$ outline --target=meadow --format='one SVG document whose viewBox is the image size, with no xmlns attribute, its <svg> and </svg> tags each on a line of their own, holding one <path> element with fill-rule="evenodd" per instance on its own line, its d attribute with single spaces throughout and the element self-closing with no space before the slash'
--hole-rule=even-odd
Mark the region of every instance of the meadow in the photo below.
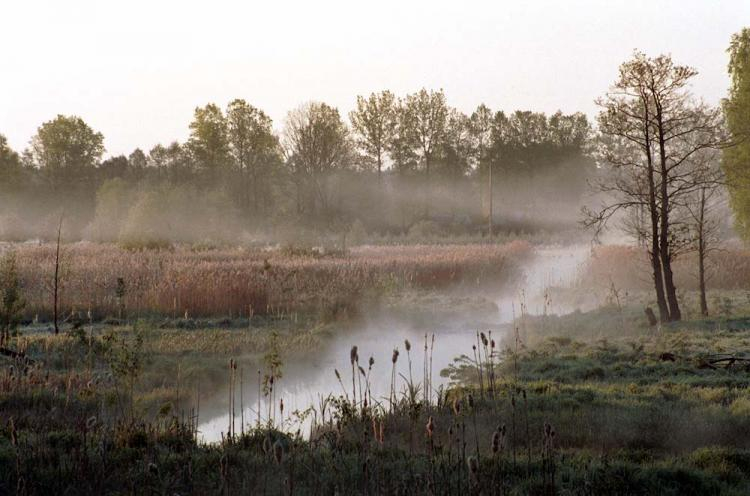
<svg viewBox="0 0 750 496">
<path fill-rule="evenodd" d="M 550 288 L 551 297 L 575 299 L 586 292 L 580 282 L 586 279 L 597 302 L 593 308 L 561 315 L 520 313 L 492 333 L 470 333 L 450 366 L 433 372 L 451 381 L 438 388 L 430 370 L 410 366 L 418 355 L 432 356 L 426 342 L 401 342 L 392 356 L 377 356 L 375 369 L 355 346 L 342 357 L 352 367 L 328 371 L 340 384 L 306 409 L 292 410 L 274 387 L 286 370 L 328 348 L 379 299 L 387 302 L 385 310 L 439 315 L 438 320 L 482 309 L 468 304 L 523 284 L 522 267 L 534 258 L 532 245 L 521 243 L 500 246 L 360 247 L 345 253 L 252 249 L 130 251 L 108 245 L 65 245 L 64 308 L 91 308 L 92 318 L 65 322 L 59 335 L 49 332 L 48 280 L 35 274 L 49 272 L 52 263 L 50 247 L 22 246 L 16 252 L 28 320 L 7 346 L 20 354 L 0 357 L 0 494 L 338 494 L 746 494 L 750 489 L 750 318 L 750 300 L 741 274 L 745 253 L 734 252 L 732 269 L 711 282 L 712 316 L 702 319 L 694 310 L 683 323 L 649 327 L 642 310 L 650 299 L 644 289 L 613 276 L 601 259 L 618 248 L 597 248 L 570 288 Z M 246 388 L 259 388 L 268 411 L 261 416 L 239 419 L 214 443 L 201 442 L 201 420 L 222 413 L 241 416 Z M 172 286 L 161 284 L 151 272 L 176 275 L 185 308 L 171 309 Z M 268 295 L 268 309 L 242 315 L 255 283 Z M 392 374 L 390 393 L 381 397 L 371 393 L 371 373 Z M 346 312 L 321 311 L 320 301 L 333 296 L 353 302 Z M 238 368 L 258 369 L 258 384 L 243 384 Z M 116 277 L 126 278 L 128 290 L 117 300 Z M 685 307 L 695 306 L 695 292 L 687 289 L 682 296 Z M 396 367 L 408 365 L 408 374 L 396 374 Z M 307 296 L 296 303 L 288 292 Z M 679 277 L 690 277 L 687 263 Z"/>
</svg>

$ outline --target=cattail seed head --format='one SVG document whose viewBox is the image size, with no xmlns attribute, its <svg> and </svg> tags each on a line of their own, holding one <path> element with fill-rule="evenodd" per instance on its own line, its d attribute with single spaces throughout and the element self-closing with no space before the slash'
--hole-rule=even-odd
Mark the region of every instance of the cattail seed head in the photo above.
<svg viewBox="0 0 750 496">
<path fill-rule="evenodd" d="M 393 351 L 392 358 L 392 362 L 394 365 L 397 361 L 399 356 L 399 352 L 397 348 L 396 347 Z"/>
<path fill-rule="evenodd" d="M 284 448 L 280 440 L 278 440 L 274 443 L 273 448 L 273 452 L 274 458 L 277 464 L 281 464 L 282 460 L 283 460 Z"/>
<path fill-rule="evenodd" d="M 283 399 L 284 398 L 280 399 L 280 404 L 279 406 L 281 415 L 283 416 L 284 408 L 284 403 Z"/>
<path fill-rule="evenodd" d="M 493 454 L 495 454 L 499 451 L 500 445 L 500 439 L 501 437 L 499 432 L 495 431 L 492 436 L 491 445 L 491 450 Z"/>
<path fill-rule="evenodd" d="M 358 362 L 358 348 L 356 345 L 352 347 L 350 351 L 350 361 L 352 365 L 356 362 Z"/>
<path fill-rule="evenodd" d="M 404 342 L 407 353 L 408 352 L 409 352 L 411 348 L 411 344 L 409 340 L 407 339 L 406 338 Z"/>
<path fill-rule="evenodd" d="M 372 368 L 375 362 L 374 358 L 371 356 L 369 359 L 369 368 Z"/>
<path fill-rule="evenodd" d="M 475 477 L 478 471 L 478 463 L 477 459 L 473 456 L 472 456 L 468 458 L 467 463 L 469 470 L 470 474 Z"/>
<path fill-rule="evenodd" d="M 481 332 L 480 335 L 482 344 L 485 346 L 489 345 L 488 344 L 488 340 L 484 332 Z"/>
</svg>

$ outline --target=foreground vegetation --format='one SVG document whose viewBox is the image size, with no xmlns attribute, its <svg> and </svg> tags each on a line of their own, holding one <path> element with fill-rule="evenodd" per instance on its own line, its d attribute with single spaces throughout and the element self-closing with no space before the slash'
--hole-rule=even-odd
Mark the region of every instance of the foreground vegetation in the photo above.
<svg viewBox="0 0 750 496">
<path fill-rule="evenodd" d="M 321 349 L 333 328 L 301 329 L 313 323 L 270 318 L 256 329 L 160 329 L 143 324 L 116 328 L 94 327 L 53 336 L 30 329 L 16 342 L 27 354 L 4 366 L 0 375 L 0 410 L 5 420 L 0 431 L 0 492 L 23 494 L 57 493 L 256 494 L 328 494 L 345 491 L 362 494 L 746 494 L 750 487 L 750 420 L 749 369 L 750 326 L 747 319 L 728 316 L 649 329 L 639 308 L 607 306 L 590 313 L 519 318 L 502 341 L 492 342 L 492 335 L 467 340 L 465 354 L 443 373 L 453 378 L 454 387 L 423 392 L 430 379 L 396 378 L 395 399 L 369 397 L 367 382 L 345 386 L 353 377 L 341 370 L 343 394 L 324 398 L 308 412 L 287 412 L 286 418 L 314 416 L 312 432 L 281 432 L 279 421 L 247 421 L 243 429 L 218 444 L 197 443 L 196 377 L 210 388 L 233 378 L 227 356 L 253 357 L 260 362 L 277 352 L 279 337 L 285 344 L 280 356 L 270 357 L 269 367 L 280 367 L 299 350 Z M 409 360 L 422 346 L 416 342 L 410 353 L 404 347 L 392 360 Z M 351 355 L 353 368 L 361 362 L 355 348 Z M 738 295 L 735 308 L 746 311 Z"/>
</svg>

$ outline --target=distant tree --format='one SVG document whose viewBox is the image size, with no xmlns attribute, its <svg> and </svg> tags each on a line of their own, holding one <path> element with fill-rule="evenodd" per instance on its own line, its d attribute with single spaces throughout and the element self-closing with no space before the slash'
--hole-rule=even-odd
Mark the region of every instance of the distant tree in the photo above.
<svg viewBox="0 0 750 496">
<path fill-rule="evenodd" d="M 150 151 L 147 160 L 148 165 L 155 169 L 157 177 L 161 180 L 167 180 L 174 183 L 182 183 L 191 179 L 194 166 L 191 155 L 187 147 L 175 141 L 166 147 L 160 144 L 153 147 Z"/>
<path fill-rule="evenodd" d="M 389 91 L 385 90 L 378 94 L 373 93 L 367 98 L 357 95 L 356 109 L 350 113 L 349 118 L 356 136 L 356 143 L 375 164 L 379 179 L 381 177 L 386 153 L 396 131 L 397 119 L 396 97 Z"/>
<path fill-rule="evenodd" d="M 115 178 L 123 178 L 128 174 L 129 166 L 129 160 L 123 155 L 118 155 L 120 156 L 111 157 L 101 162 L 99 166 L 100 174 L 104 181 Z"/>
<path fill-rule="evenodd" d="M 393 166 L 400 175 L 416 171 L 419 158 L 413 147 L 413 143 L 411 139 L 410 119 L 403 101 L 398 101 L 395 106 L 395 120 L 393 133 L 388 144 L 388 152 L 393 162 Z"/>
<path fill-rule="evenodd" d="M 480 208 L 487 212 L 488 236 L 492 235 L 493 218 L 492 220 L 493 199 L 492 166 L 491 153 L 493 126 L 493 113 L 485 104 L 480 104 L 469 118 L 469 129 L 471 144 L 473 166 L 479 180 Z M 484 198 L 486 198 L 487 208 L 484 208 Z"/>
<path fill-rule="evenodd" d="M 21 157 L 7 144 L 7 139 L 4 135 L 0 134 L 0 191 L 10 192 L 16 190 L 20 185 L 22 169 Z"/>
<path fill-rule="evenodd" d="M 352 148 L 347 127 L 341 119 L 338 110 L 323 103 L 312 102 L 304 105 L 288 113 L 282 140 L 291 173 L 296 187 L 297 209 L 299 213 L 307 213 L 313 215 L 330 213 L 330 201 L 329 180 L 333 173 L 348 166 L 352 157 Z"/>
<path fill-rule="evenodd" d="M 430 201 L 431 171 L 435 156 L 445 139 L 449 112 L 445 96 L 442 90 L 428 92 L 425 88 L 416 93 L 407 95 L 404 106 L 406 115 L 407 135 L 413 147 L 416 151 L 425 174 L 425 202 L 424 206 L 425 216 L 429 216 Z"/>
<path fill-rule="evenodd" d="M 203 107 L 196 107 L 194 117 L 189 127 L 191 132 L 187 145 L 196 162 L 197 166 L 203 171 L 207 173 L 206 176 L 212 179 L 218 178 L 222 169 L 228 168 L 230 161 L 230 153 L 227 121 L 220 108 L 216 105 L 211 103 Z"/>
<path fill-rule="evenodd" d="M 735 213 L 736 226 L 739 234 L 743 236 L 746 240 L 750 240 L 750 28 L 744 28 L 741 32 L 733 35 L 730 46 L 728 50 L 730 58 L 729 66 L 730 84 L 728 97 L 723 101 L 723 108 L 726 119 L 726 123 L 734 145 L 723 152 L 722 165 L 727 177 L 729 188 L 731 204 Z"/>
<path fill-rule="evenodd" d="M 145 154 L 140 148 L 136 148 L 128 157 L 128 167 L 131 174 L 136 178 L 142 177 L 146 170 L 148 163 L 147 158 Z"/>
<path fill-rule="evenodd" d="M 466 115 L 459 111 L 451 108 L 448 113 L 444 137 L 440 145 L 439 154 L 439 172 L 444 177 L 455 181 L 467 175 L 472 166 L 474 153 L 471 130 L 471 121 Z"/>
<path fill-rule="evenodd" d="M 44 123 L 39 127 L 36 134 L 31 141 L 31 147 L 33 155 L 35 161 L 50 180 L 54 191 L 77 182 L 90 180 L 94 170 L 105 150 L 103 144 L 103 135 L 91 129 L 80 117 L 59 115 L 54 119 Z"/>
<path fill-rule="evenodd" d="M 240 175 L 240 190 L 238 194 L 240 207 L 246 211 L 251 207 L 255 213 L 262 211 L 268 201 L 271 175 L 276 167 L 281 161 L 279 139 L 273 134 L 272 121 L 263 111 L 250 105 L 242 99 L 231 101 L 226 111 L 228 131 L 229 148 L 233 163 Z"/>
</svg>

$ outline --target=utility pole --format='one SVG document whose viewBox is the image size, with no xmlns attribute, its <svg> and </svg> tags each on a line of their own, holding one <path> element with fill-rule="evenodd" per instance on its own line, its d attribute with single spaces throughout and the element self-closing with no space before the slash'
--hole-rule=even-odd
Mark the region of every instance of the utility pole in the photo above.
<svg viewBox="0 0 750 496">
<path fill-rule="evenodd" d="M 493 229 L 493 207 L 492 174 L 492 165 L 490 162 L 488 165 L 488 181 L 489 187 L 488 196 L 489 202 L 488 225 L 488 236 L 491 240 Z"/>
</svg>

